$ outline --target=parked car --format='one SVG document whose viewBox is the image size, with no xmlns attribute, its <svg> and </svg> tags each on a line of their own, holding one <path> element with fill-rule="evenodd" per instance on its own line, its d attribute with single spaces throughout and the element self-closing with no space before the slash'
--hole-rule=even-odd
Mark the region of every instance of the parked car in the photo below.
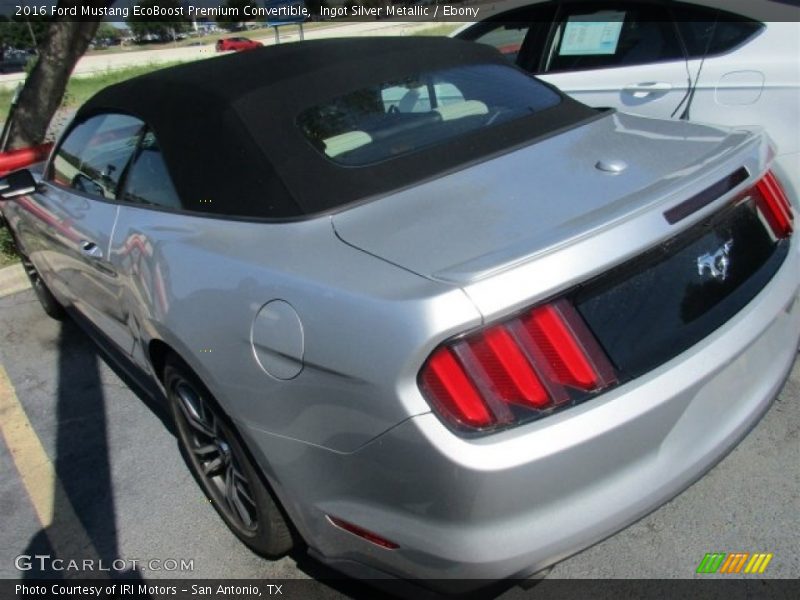
<svg viewBox="0 0 800 600">
<path fill-rule="evenodd" d="M 774 156 L 764 133 L 648 118 L 587 107 L 517 68 L 488 46 L 444 38 L 354 38 L 289 44 L 176 66 L 110 86 L 83 105 L 44 165 L 8 176 L 0 203 L 38 297 L 49 315 L 70 314 L 100 334 L 143 383 L 164 391 L 188 465 L 227 526 L 254 551 L 274 557 L 303 542 L 313 556 L 337 569 L 368 578 L 390 575 L 433 586 L 485 584 L 487 579 L 525 578 L 621 529 L 679 493 L 726 454 L 766 412 L 795 360 L 800 334 L 800 258 L 791 208 L 774 173 Z"/>
<path fill-rule="evenodd" d="M 20 72 L 24 71 L 26 66 L 30 61 L 29 57 L 12 56 L 11 57 L 0 60 L 0 74 Z"/>
<path fill-rule="evenodd" d="M 223 38 L 217 41 L 216 46 L 216 52 L 233 51 L 237 51 L 235 52 L 250 50 L 262 47 L 263 45 L 261 42 L 255 41 L 245 37 L 232 37 L 228 38 Z"/>
<path fill-rule="evenodd" d="M 0 48 L 0 73 L 11 73 L 24 71 L 27 64 L 31 62 L 35 56 L 34 52 L 30 50 L 25 50 L 13 48 Z"/>
<path fill-rule="evenodd" d="M 780 172 L 795 205 L 800 207 L 800 8 L 796 3 L 755 0 L 735 2 L 715 0 L 688 0 L 681 2 L 645 2 L 609 0 L 577 1 L 570 0 L 505 2 L 505 8 L 484 21 L 465 26 L 453 34 L 457 38 L 477 41 L 496 47 L 512 61 L 575 98 L 593 107 L 608 106 L 627 112 L 655 117 L 683 119 L 729 126 L 762 125 L 777 144 L 776 171 Z"/>
</svg>

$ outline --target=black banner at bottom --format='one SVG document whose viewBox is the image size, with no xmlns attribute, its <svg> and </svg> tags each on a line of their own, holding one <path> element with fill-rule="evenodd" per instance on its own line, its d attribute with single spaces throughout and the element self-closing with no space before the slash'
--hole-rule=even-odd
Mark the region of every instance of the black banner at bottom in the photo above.
<svg viewBox="0 0 800 600">
<path fill-rule="evenodd" d="M 136 580 L 112 579 L 30 580 L 0 580 L 0 599 L 15 598 L 22 600 L 41 598 L 125 600 L 246 600 L 257 598 L 303 600 L 333 600 L 345 598 L 361 599 L 387 597 L 410 598 L 454 597 L 547 600 L 552 599 L 612 599 L 616 600 L 645 598 L 722 600 L 779 599 L 800 598 L 800 580 L 742 578 L 674 580 L 579 580 L 545 579 L 535 584 L 518 581 L 495 582 L 476 580 L 463 581 L 447 580 L 415 581 L 330 579 L 326 580 L 300 579 L 239 580 L 172 579 Z"/>
</svg>

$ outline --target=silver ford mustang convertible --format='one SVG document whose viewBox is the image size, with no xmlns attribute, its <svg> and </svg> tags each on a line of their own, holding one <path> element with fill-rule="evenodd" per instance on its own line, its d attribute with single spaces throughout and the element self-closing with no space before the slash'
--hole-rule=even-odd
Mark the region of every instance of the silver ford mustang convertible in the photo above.
<svg viewBox="0 0 800 600">
<path fill-rule="evenodd" d="M 107 88 L 83 105 L 45 163 L 5 179 L 2 208 L 39 298 L 50 315 L 69 313 L 95 330 L 142 375 L 165 391 L 187 462 L 223 520 L 249 547 L 270 557 L 303 543 L 326 564 L 359 577 L 478 580 L 526 577 L 626 526 L 679 493 L 729 451 L 767 410 L 795 359 L 800 333 L 800 251 L 792 235 L 794 198 L 786 198 L 769 141 L 763 133 L 641 118 L 584 106 L 507 63 L 494 49 L 456 40 L 383 38 L 287 44 L 166 69 Z"/>
</svg>

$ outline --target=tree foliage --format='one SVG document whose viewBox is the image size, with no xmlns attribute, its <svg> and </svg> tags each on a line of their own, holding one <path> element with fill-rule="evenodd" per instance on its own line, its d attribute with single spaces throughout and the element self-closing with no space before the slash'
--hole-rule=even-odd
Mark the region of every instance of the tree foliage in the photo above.
<svg viewBox="0 0 800 600">
<path fill-rule="evenodd" d="M 156 16 L 134 17 L 131 10 L 131 16 L 127 19 L 127 24 L 131 32 L 137 40 L 144 41 L 150 36 L 163 40 L 169 40 L 177 33 L 185 31 L 189 28 L 189 21 L 184 17 L 170 17 Z M 181 8 L 181 0 L 141 0 L 136 4 L 144 9 L 155 8 L 160 8 L 165 10 Z"/>
<path fill-rule="evenodd" d="M 257 8 L 255 0 L 226 0 L 222 7 L 236 9 L 238 16 L 226 15 L 221 15 L 215 19 L 221 27 L 230 30 L 235 29 L 241 22 L 252 21 L 257 17 L 249 16 L 245 16 L 244 11 L 245 7 Z"/>
<path fill-rule="evenodd" d="M 95 36 L 98 39 L 110 39 L 114 40 L 122 38 L 123 34 L 122 30 L 109 23 L 100 23 Z"/>
<path fill-rule="evenodd" d="M 58 18 L 51 22 L 38 47 L 38 59 L 26 79 L 18 98 L 17 104 L 13 106 L 8 118 L 10 125 L 6 149 L 10 149 L 39 144 L 43 142 L 51 120 L 62 101 L 68 80 L 77 62 L 87 49 L 99 26 L 99 21 L 88 22 Z M 86 5 L 98 8 L 108 7 L 113 0 L 58 0 L 58 6 L 64 8 L 76 7 Z"/>
<path fill-rule="evenodd" d="M 27 50 L 33 49 L 44 41 L 47 36 L 50 24 L 46 17 L 29 17 L 29 24 L 23 19 L 16 17 L 10 19 L 5 15 L 0 15 L 0 47 L 5 49 L 12 48 Z M 37 42 L 34 44 L 34 37 Z M 33 37 L 30 35 L 33 31 Z"/>
<path fill-rule="evenodd" d="M 311 15 L 319 15 L 323 6 L 328 7 L 328 3 L 324 0 L 305 0 L 305 5 Z"/>
</svg>

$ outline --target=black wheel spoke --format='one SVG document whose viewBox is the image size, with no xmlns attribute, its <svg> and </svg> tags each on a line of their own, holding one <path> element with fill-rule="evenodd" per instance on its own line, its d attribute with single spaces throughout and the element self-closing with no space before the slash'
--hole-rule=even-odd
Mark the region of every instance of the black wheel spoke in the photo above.
<svg viewBox="0 0 800 600">
<path fill-rule="evenodd" d="M 217 428 L 216 417 L 213 412 L 208 407 L 206 403 L 202 399 L 198 399 L 200 420 L 207 426 L 209 430 L 213 432 L 213 437 L 217 437 Z"/>
<path fill-rule="evenodd" d="M 251 506 L 255 507 L 255 502 L 248 491 L 246 485 L 240 481 L 235 483 L 236 490 L 238 491 L 239 496 L 248 502 Z"/>
<path fill-rule="evenodd" d="M 234 484 L 239 493 L 250 505 L 255 506 L 255 502 L 250 493 L 249 488 L 249 483 L 246 477 L 240 471 L 235 461 L 232 461 L 231 466 L 231 472 L 234 478 Z"/>
<path fill-rule="evenodd" d="M 212 439 L 216 437 L 216 433 L 214 428 L 214 424 L 207 421 L 198 409 L 196 404 L 201 404 L 198 398 L 185 386 L 178 386 L 176 392 L 179 401 L 178 404 L 185 418 L 188 425 L 198 433 Z"/>
<path fill-rule="evenodd" d="M 256 502 L 250 494 L 250 483 L 244 475 L 243 475 L 235 461 L 230 465 L 233 469 L 233 475 L 236 481 L 236 488 L 242 496 L 246 500 L 252 505 L 255 506 Z"/>
<path fill-rule="evenodd" d="M 238 491 L 235 479 L 233 466 L 229 465 L 226 474 L 226 499 L 229 505 L 236 514 L 243 525 L 247 528 L 251 528 L 253 523 L 249 510 L 244 505 Z"/>
<path fill-rule="evenodd" d="M 219 453 L 219 447 L 214 444 L 207 444 L 200 446 L 196 446 L 192 448 L 192 452 L 199 456 L 206 456 L 210 454 L 215 452 Z"/>
<path fill-rule="evenodd" d="M 202 467 L 205 475 L 210 478 L 221 474 L 225 466 L 225 461 L 224 457 L 220 455 L 205 463 L 203 463 Z"/>
</svg>

